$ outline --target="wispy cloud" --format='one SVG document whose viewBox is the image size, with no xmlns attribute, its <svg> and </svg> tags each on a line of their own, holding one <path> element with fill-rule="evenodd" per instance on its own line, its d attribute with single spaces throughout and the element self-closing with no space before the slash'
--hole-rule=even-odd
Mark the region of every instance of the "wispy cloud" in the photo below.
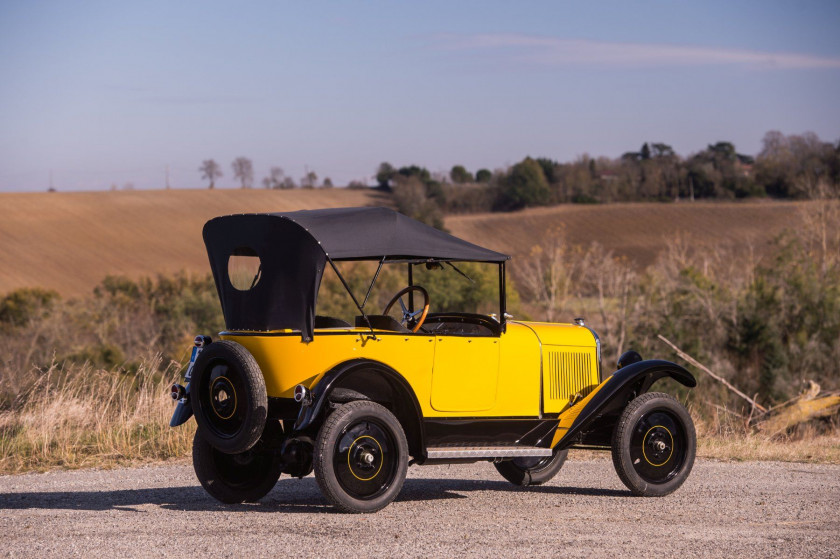
<svg viewBox="0 0 840 559">
<path fill-rule="evenodd" d="M 700 46 L 645 43 L 623 43 L 576 39 L 567 39 L 517 34 L 480 34 L 467 36 L 443 35 L 436 37 L 437 44 L 447 50 L 490 53 L 516 61 L 551 66 L 592 65 L 664 67 L 715 65 L 744 66 L 769 69 L 815 69 L 840 68 L 840 57 L 826 57 L 804 54 L 771 52 Z"/>
</svg>

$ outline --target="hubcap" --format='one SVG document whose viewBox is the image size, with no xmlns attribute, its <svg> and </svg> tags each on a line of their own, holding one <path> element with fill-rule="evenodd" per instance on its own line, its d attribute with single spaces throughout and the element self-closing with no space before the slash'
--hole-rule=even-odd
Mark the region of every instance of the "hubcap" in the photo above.
<svg viewBox="0 0 840 559">
<path fill-rule="evenodd" d="M 338 481 L 345 491 L 353 497 L 366 500 L 374 498 L 386 490 L 393 481 L 397 470 L 395 457 L 396 446 L 389 429 L 372 420 L 360 420 L 349 425 L 343 431 L 336 443 L 333 463 Z"/>
<path fill-rule="evenodd" d="M 658 484 L 665 483 L 674 477 L 682 467 L 687 449 L 685 443 L 685 434 L 680 420 L 667 410 L 655 410 L 644 415 L 637 423 L 630 440 L 630 454 L 633 466 L 638 475 L 649 483 Z"/>
</svg>

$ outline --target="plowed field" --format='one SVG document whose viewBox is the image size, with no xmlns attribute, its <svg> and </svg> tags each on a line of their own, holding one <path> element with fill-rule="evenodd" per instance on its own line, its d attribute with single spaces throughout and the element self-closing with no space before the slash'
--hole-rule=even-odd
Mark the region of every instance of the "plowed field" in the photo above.
<svg viewBox="0 0 840 559">
<path fill-rule="evenodd" d="M 380 194 L 355 190 L 334 189 L 329 191 L 201 190 L 62 193 L 0 193 L 0 293 L 24 286 L 40 286 L 55 289 L 67 296 L 88 293 L 106 274 L 123 274 L 134 277 L 185 270 L 198 273 L 209 272 L 201 234 L 203 223 L 211 217 L 230 213 L 277 211 L 326 207 L 388 205 L 390 199 Z M 533 209 L 507 214 L 484 214 L 447 217 L 446 224 L 452 233 L 479 244 L 517 256 L 528 253 L 552 227 L 562 227 L 570 242 L 585 245 L 595 240 L 620 255 L 626 255 L 641 267 L 650 264 L 676 234 L 703 245 L 728 244 L 743 248 L 751 245 L 759 254 L 767 251 L 770 241 L 785 228 L 798 225 L 801 204 L 785 202 L 699 203 L 691 204 L 621 204 L 598 206 L 566 206 Z"/>
</svg>

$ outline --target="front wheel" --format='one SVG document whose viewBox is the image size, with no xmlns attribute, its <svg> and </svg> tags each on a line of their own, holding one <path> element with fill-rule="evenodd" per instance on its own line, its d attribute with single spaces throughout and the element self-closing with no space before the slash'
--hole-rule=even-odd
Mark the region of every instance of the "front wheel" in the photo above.
<svg viewBox="0 0 840 559">
<path fill-rule="evenodd" d="M 539 458 L 517 458 L 494 464 L 498 472 L 507 480 L 515 485 L 524 486 L 540 485 L 549 481 L 560 471 L 568 455 L 568 450 L 555 450 L 551 457 Z"/>
<path fill-rule="evenodd" d="M 358 513 L 369 513 L 378 511 L 392 502 L 401 489 L 405 479 L 408 463 L 408 445 L 403 429 L 394 415 L 381 405 L 370 401 L 353 401 L 339 407 L 329 416 L 320 429 L 317 437 L 314 467 L 317 482 L 324 496 L 334 505 L 345 512 Z"/>
<path fill-rule="evenodd" d="M 238 454 L 228 454 L 216 449 L 197 432 L 194 437 L 193 446 L 193 463 L 196 476 L 205 490 L 213 497 L 223 503 L 232 504 L 257 501 L 268 493 L 276 484 L 281 474 L 284 465 L 277 452 L 273 448 L 282 436 L 282 430 L 276 422 L 270 421 L 258 443 L 248 450 Z"/>
<path fill-rule="evenodd" d="M 623 412 L 614 430 L 612 444 L 612 455 L 615 468 L 621 480 L 636 496 L 666 496 L 682 486 L 692 469 L 696 453 L 696 434 L 692 420 L 686 409 L 672 396 L 662 393 L 648 393 L 640 396 L 630 402 Z"/>
</svg>

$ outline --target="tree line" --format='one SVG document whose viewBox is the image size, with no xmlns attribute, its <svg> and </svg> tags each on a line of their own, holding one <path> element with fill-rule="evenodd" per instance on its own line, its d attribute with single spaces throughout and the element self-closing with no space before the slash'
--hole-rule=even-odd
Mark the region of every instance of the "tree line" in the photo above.
<svg viewBox="0 0 840 559">
<path fill-rule="evenodd" d="M 764 136 L 760 153 L 755 157 L 739 153 L 733 143 L 724 141 L 709 145 L 703 150 L 685 157 L 678 155 L 670 145 L 660 142 L 644 143 L 638 151 L 628 151 L 618 158 L 581 156 L 574 161 L 562 163 L 546 157 L 527 157 L 509 168 L 496 170 L 480 169 L 473 174 L 462 165 L 453 166 L 449 174 L 435 173 L 416 165 L 396 167 L 387 162 L 380 163 L 375 176 L 379 188 L 393 192 L 399 210 L 431 224 L 440 224 L 444 214 L 516 210 L 529 207 L 568 203 L 602 203 L 632 201 L 691 201 L 699 199 L 721 199 L 726 200 L 759 197 L 790 199 L 807 199 L 838 195 L 840 191 L 840 145 L 822 141 L 816 134 L 786 135 L 772 130 Z"/>
<path fill-rule="evenodd" d="M 298 187 L 306 189 L 321 188 L 330 188 L 334 186 L 330 177 L 325 177 L 321 183 L 317 182 L 319 178 L 314 170 L 307 170 L 306 174 L 300 179 L 299 183 L 295 181 L 293 177 L 286 175 L 282 167 L 272 165 L 267 176 L 262 179 L 262 185 L 267 189 L 293 189 Z M 240 183 L 241 188 L 248 189 L 253 187 L 254 179 L 253 161 L 246 157 L 241 156 L 234 159 L 231 166 L 234 179 Z M 223 176 L 222 167 L 212 158 L 203 161 L 199 169 L 202 180 L 209 181 L 208 189 L 215 189 L 215 181 Z"/>
</svg>

